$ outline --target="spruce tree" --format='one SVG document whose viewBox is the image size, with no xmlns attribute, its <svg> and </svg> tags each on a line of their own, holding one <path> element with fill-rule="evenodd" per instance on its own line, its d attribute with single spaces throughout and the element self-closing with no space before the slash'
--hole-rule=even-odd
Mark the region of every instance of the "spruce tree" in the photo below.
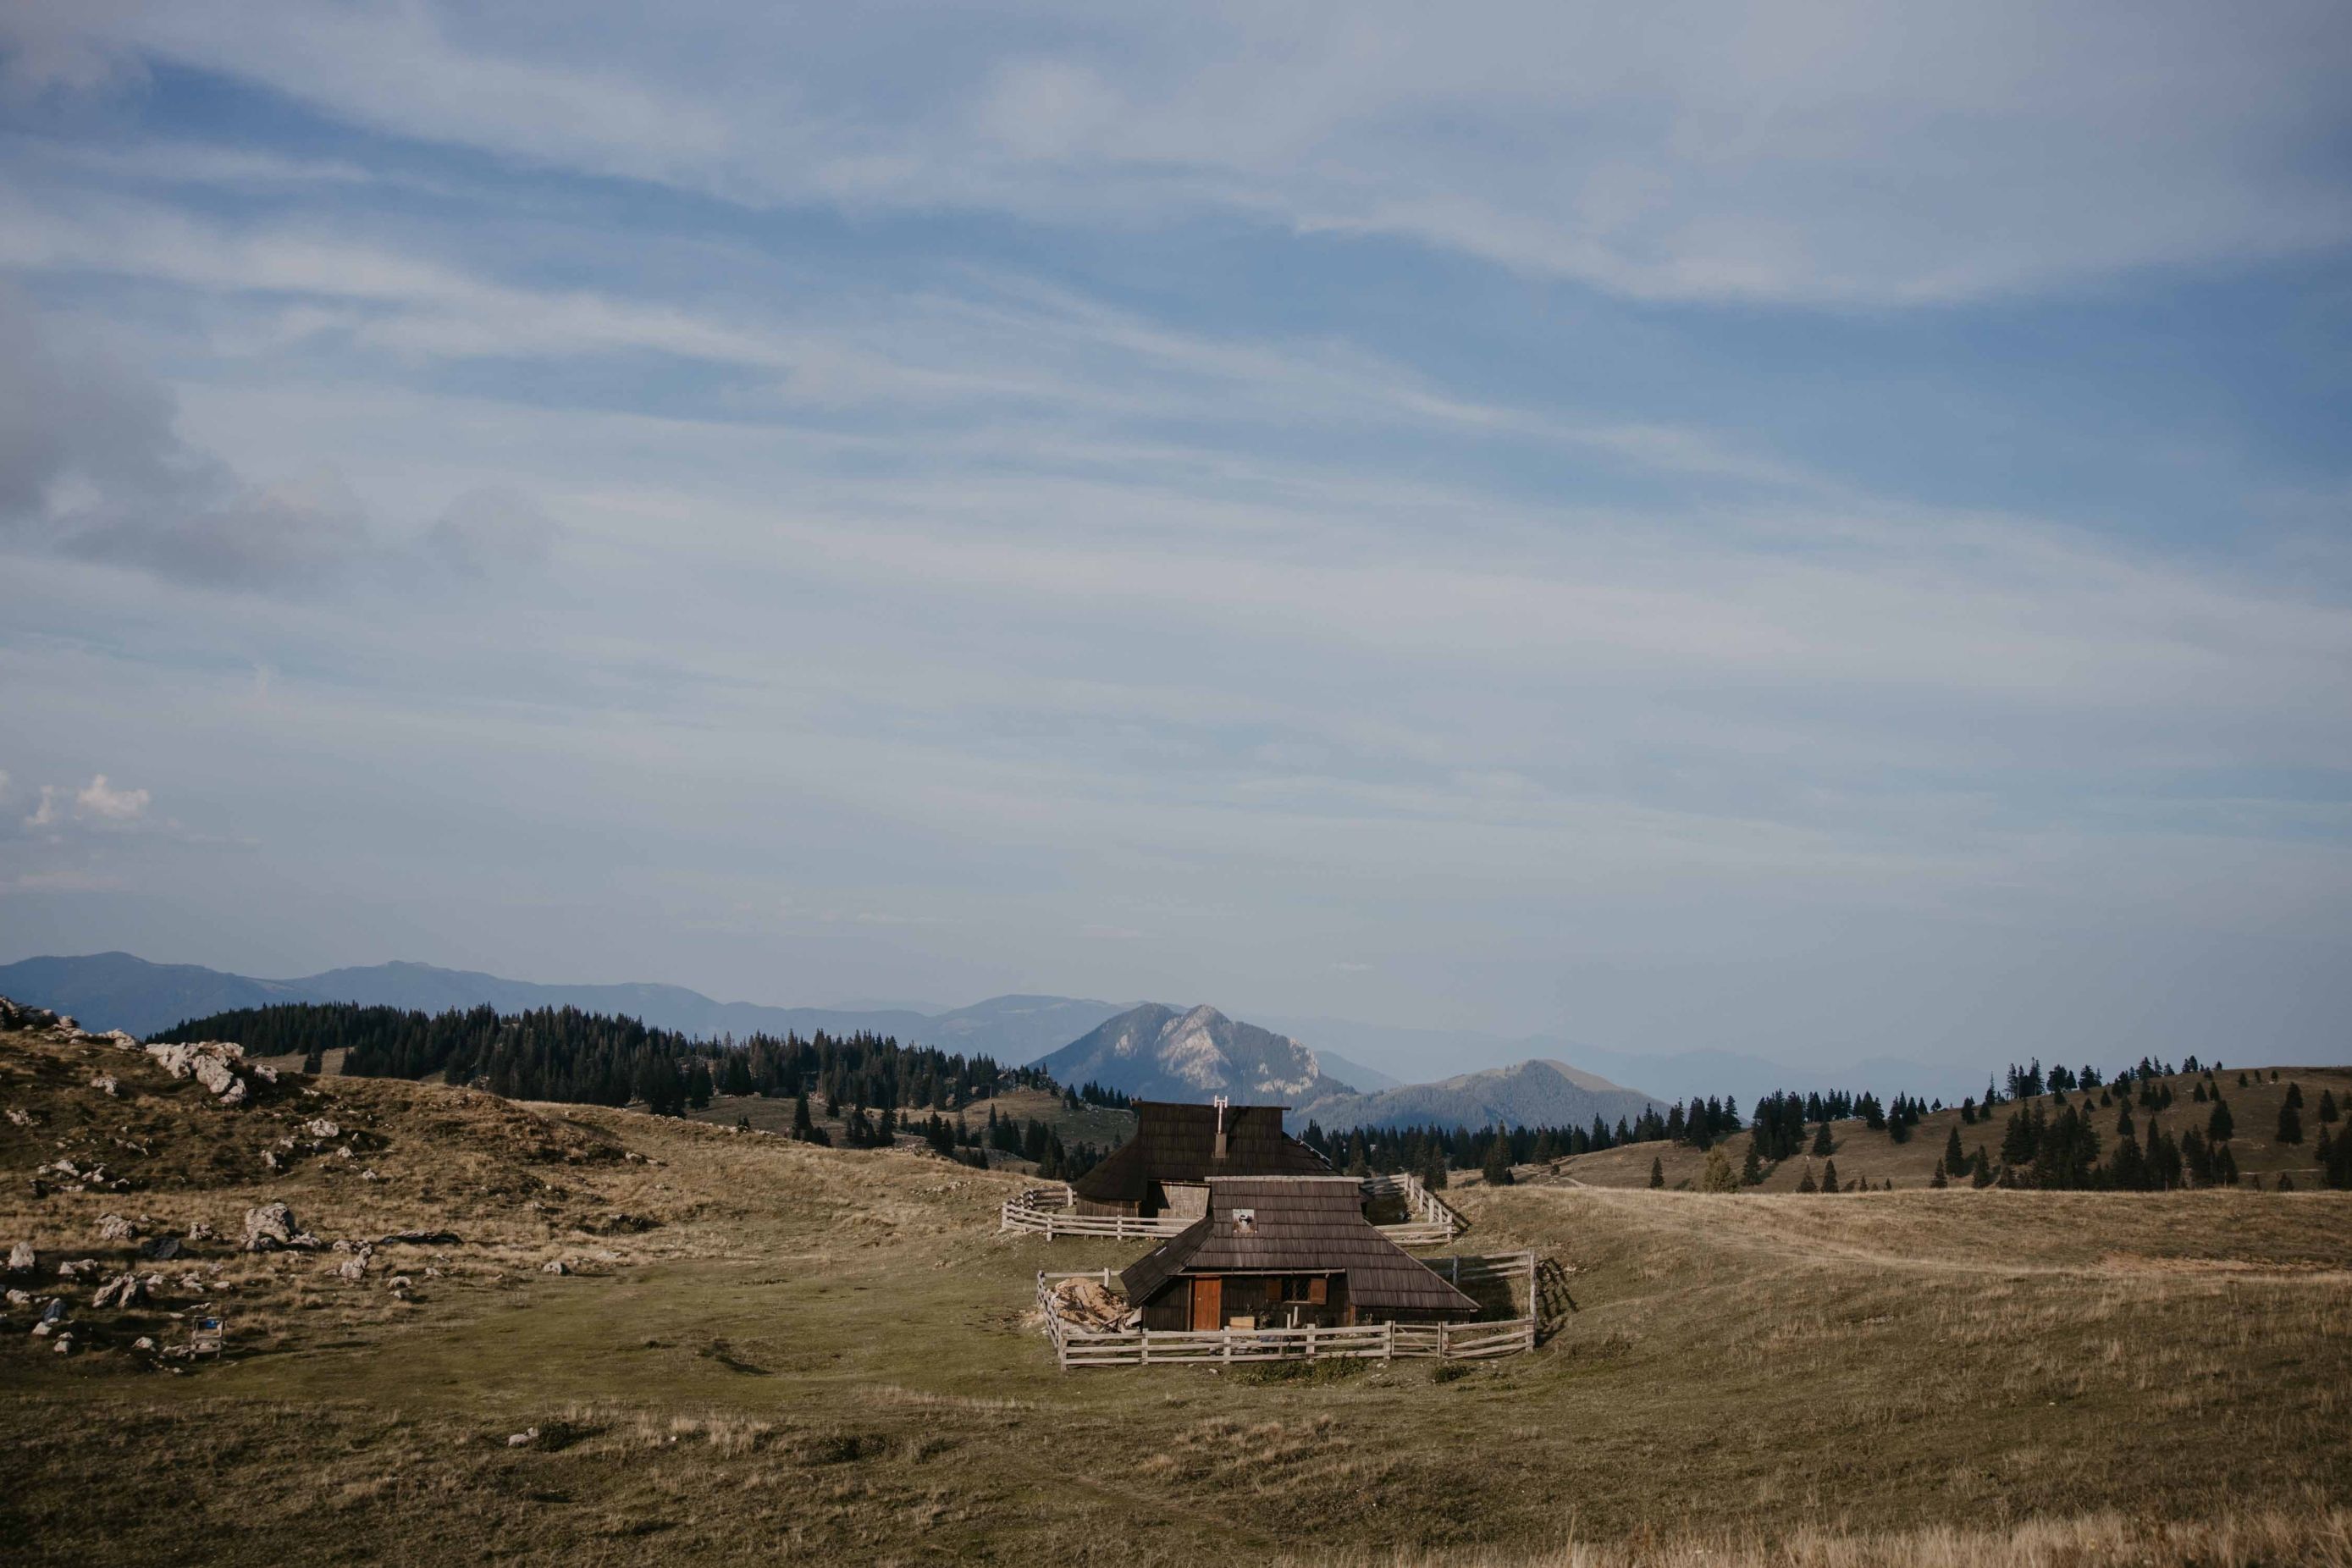
<svg viewBox="0 0 2352 1568">
<path fill-rule="evenodd" d="M 1662 1158 L 1654 1155 L 1648 1184 L 1652 1189 L 1662 1189 L 1664 1185 Z"/>
<path fill-rule="evenodd" d="M 1952 1174 L 1957 1174 L 1965 1167 L 1966 1160 L 1960 1140 L 1958 1127 L 1956 1125 L 1949 1129 L 1941 1163 L 1943 1169 Z"/>
<path fill-rule="evenodd" d="M 1506 1135 L 1498 1129 L 1489 1143 L 1483 1167 L 1483 1174 L 1487 1184 L 1495 1186 L 1512 1184 L 1514 1180 L 1509 1144 Z"/>
<path fill-rule="evenodd" d="M 1811 1147 L 1811 1152 L 1827 1157 L 1832 1151 L 1833 1145 L 1830 1123 L 1825 1118 L 1818 1127 Z"/>
<path fill-rule="evenodd" d="M 2339 1116 L 2338 1105 L 2330 1089 L 2323 1088 L 2317 1112 L 2317 1121 L 2324 1126 L 2336 1122 Z"/>
<path fill-rule="evenodd" d="M 2276 1141 L 2282 1144 L 2300 1144 L 2303 1141 L 2303 1131 L 2299 1111 L 2294 1102 L 2290 1100 L 2282 1104 L 2277 1125 Z"/>
<path fill-rule="evenodd" d="M 1945 1162 L 1939 1158 L 1933 1171 L 1929 1184 L 1930 1188 L 1940 1189 L 1947 1188 L 1948 1184 Z"/>
<path fill-rule="evenodd" d="M 1803 1171 L 1797 1190 L 1800 1194 L 1813 1194 L 1819 1190 L 1809 1161 Z"/>
<path fill-rule="evenodd" d="M 1841 1191 L 1833 1159 L 1825 1162 L 1822 1185 L 1823 1191 L 1827 1193 L 1836 1193 Z"/>
<path fill-rule="evenodd" d="M 2233 1135 L 2233 1117 L 2227 1103 L 2215 1096 L 2208 1122 L 2208 1136 L 2210 1142 L 2225 1143 Z"/>
<path fill-rule="evenodd" d="M 1763 1179 L 1763 1173 L 1755 1141 L 1751 1138 L 1745 1158 L 1740 1176 L 1741 1184 L 1750 1186 L 1759 1185 Z"/>
</svg>

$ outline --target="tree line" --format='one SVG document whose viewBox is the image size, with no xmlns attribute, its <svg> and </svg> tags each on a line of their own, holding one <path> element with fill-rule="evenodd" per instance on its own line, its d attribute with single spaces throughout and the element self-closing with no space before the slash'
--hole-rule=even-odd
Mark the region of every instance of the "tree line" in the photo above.
<svg viewBox="0 0 2352 1568">
<path fill-rule="evenodd" d="M 1054 1089 L 1050 1077 L 1034 1068 L 1003 1067 L 986 1055 L 965 1056 L 867 1033 L 703 1040 L 631 1019 L 562 1006 L 504 1016 L 488 1005 L 435 1015 L 384 1006 L 299 1003 L 221 1013 L 181 1024 L 152 1037 L 164 1043 L 231 1038 L 257 1056 L 303 1054 L 306 1070 L 319 1071 L 325 1052 L 341 1049 L 342 1074 L 474 1084 L 508 1098 L 620 1106 L 640 1101 L 662 1115 L 701 1108 L 718 1094 L 823 1100 L 829 1115 L 926 1109 L 955 1111 L 1017 1087 Z"/>
</svg>

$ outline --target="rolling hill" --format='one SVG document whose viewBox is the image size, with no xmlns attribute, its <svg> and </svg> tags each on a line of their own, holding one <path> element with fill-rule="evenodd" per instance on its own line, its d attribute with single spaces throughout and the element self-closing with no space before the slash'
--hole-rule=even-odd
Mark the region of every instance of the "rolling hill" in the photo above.
<svg viewBox="0 0 2352 1568">
<path fill-rule="evenodd" d="M 0 1330 L 0 1436 L 13 1458 L 0 1522 L 11 1563 L 506 1563 L 1045 1560 L 1104 1541 L 1137 1568 L 1252 1554 L 1268 1563 L 1823 1568 L 1844 1564 L 2216 1568 L 2347 1561 L 2352 1452 L 2340 1439 L 2352 1363 L 2352 1194 L 2242 1188 L 2153 1194 L 1908 1190 L 1838 1197 L 1462 1184 L 1447 1194 L 1473 1222 L 1470 1252 L 1531 1250 L 1560 1268 L 1554 1329 L 1534 1352 L 1447 1372 L 1429 1362 L 1061 1372 L 1033 1316 L 1038 1270 L 1118 1269 L 1150 1243 L 998 1234 L 999 1205 L 1025 1182 L 906 1150 L 836 1150 L 611 1107 L 522 1105 L 443 1082 L 283 1077 L 235 1107 L 113 1042 L 1 1031 L 0 1253 L 25 1246 Z M 278 1203 L 318 1248 L 244 1249 L 247 1217 Z M 224 1322 L 220 1360 L 166 1360 L 204 1315 Z M 92 1507 L 89 1479 L 170 1507 Z M 2273 1090 L 2224 1085 L 2251 1129 Z M 103 1299 L 124 1273 L 153 1277 L 131 1303 Z M 54 1299 L 73 1342 L 32 1331 Z"/>
<path fill-rule="evenodd" d="M 1320 1096 L 1294 1109 L 1291 1120 L 1301 1124 L 1312 1119 L 1328 1129 L 1427 1125 L 1475 1128 L 1496 1126 L 1587 1126 L 1597 1117 L 1609 1125 L 1640 1117 L 1654 1102 L 1652 1097 L 1555 1061 L 1537 1060 L 1462 1075 L 1430 1084 L 1406 1085 L 1368 1094 L 1343 1093 Z"/>
</svg>

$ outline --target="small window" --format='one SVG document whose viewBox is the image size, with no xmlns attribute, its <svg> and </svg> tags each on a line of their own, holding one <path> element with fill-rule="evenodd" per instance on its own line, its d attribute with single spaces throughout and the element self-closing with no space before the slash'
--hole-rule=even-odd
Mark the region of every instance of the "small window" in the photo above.
<svg viewBox="0 0 2352 1568">
<path fill-rule="evenodd" d="M 1279 1299 L 1286 1302 L 1322 1305 L 1328 1301 L 1328 1282 L 1326 1277 L 1287 1276 L 1279 1280 Z"/>
<path fill-rule="evenodd" d="M 1236 1208 L 1232 1213 L 1236 1230 L 1242 1232 L 1248 1232 L 1254 1230 L 1255 1217 L 1255 1210 L 1250 1208 Z"/>
</svg>

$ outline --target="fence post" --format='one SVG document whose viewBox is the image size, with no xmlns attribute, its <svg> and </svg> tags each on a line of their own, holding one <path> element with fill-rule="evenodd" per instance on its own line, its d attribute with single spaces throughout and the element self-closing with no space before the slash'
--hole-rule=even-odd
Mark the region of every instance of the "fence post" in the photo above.
<svg viewBox="0 0 2352 1568">
<path fill-rule="evenodd" d="M 1226 1365 L 1230 1366 L 1233 1357 L 1233 1331 L 1229 1325 L 1223 1330 L 1223 1352 L 1222 1359 Z"/>
<path fill-rule="evenodd" d="M 1150 1365 L 1150 1330 L 1145 1329 L 1140 1331 L 1140 1339 L 1141 1346 L 1139 1364 Z"/>
<path fill-rule="evenodd" d="M 1307 1357 L 1310 1362 L 1318 1358 L 1318 1325 L 1311 1321 L 1307 1324 Z"/>
<path fill-rule="evenodd" d="M 1382 1358 L 1385 1363 L 1392 1362 L 1394 1348 L 1394 1320 L 1389 1320 L 1383 1322 L 1382 1351 Z"/>
<path fill-rule="evenodd" d="M 1441 1319 L 1437 1326 L 1437 1355 L 1441 1361 L 1447 1358 L 1447 1332 L 1449 1325 L 1445 1321 Z"/>
</svg>

